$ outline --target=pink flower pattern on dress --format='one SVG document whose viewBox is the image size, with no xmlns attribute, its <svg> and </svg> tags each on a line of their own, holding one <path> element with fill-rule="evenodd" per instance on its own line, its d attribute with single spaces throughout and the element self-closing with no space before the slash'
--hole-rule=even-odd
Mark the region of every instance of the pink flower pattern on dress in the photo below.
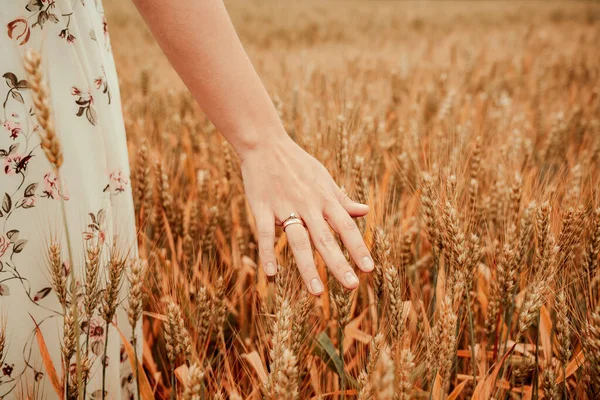
<svg viewBox="0 0 600 400">
<path fill-rule="evenodd" d="M 71 95 L 77 98 L 75 102 L 78 107 L 78 110 L 76 114 L 79 117 L 85 116 L 90 123 L 95 126 L 97 123 L 97 115 L 96 110 L 94 104 L 94 98 L 90 90 L 82 90 L 76 86 L 72 86 L 71 91 Z"/>
<path fill-rule="evenodd" d="M 4 159 L 4 165 L 3 169 L 5 174 L 8 175 L 15 175 L 19 169 L 19 165 L 23 165 L 21 163 L 23 156 L 22 154 L 15 153 L 17 154 L 12 154 L 8 156 Z"/>
<path fill-rule="evenodd" d="M 61 189 L 59 181 L 57 176 L 53 172 L 49 172 L 44 175 L 44 185 L 43 196 L 52 199 L 59 199 L 68 200 L 69 198 L 61 193 Z"/>
<path fill-rule="evenodd" d="M 17 139 L 22 131 L 21 124 L 18 122 L 8 120 L 3 123 L 4 128 L 9 132 L 11 140 L 12 139 Z"/>
<path fill-rule="evenodd" d="M 109 178 L 109 184 L 105 187 L 104 191 L 110 191 L 111 194 L 118 194 L 124 192 L 129 185 L 129 180 L 127 176 L 121 170 L 117 170 L 110 173 Z"/>
</svg>

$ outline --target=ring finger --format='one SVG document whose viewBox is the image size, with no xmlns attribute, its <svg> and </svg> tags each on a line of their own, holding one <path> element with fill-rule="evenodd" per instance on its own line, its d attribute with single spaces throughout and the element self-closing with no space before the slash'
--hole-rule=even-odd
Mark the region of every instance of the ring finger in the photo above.
<svg viewBox="0 0 600 400">
<path fill-rule="evenodd" d="M 306 229 L 302 224 L 292 224 L 286 227 L 285 232 L 300 273 L 309 291 L 314 295 L 320 295 L 324 288 L 315 265 L 311 245 L 310 238 Z"/>
</svg>

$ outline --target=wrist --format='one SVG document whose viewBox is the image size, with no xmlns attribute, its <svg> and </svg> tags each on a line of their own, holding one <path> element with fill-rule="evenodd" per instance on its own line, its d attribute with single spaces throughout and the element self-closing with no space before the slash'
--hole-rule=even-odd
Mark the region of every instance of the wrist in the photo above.
<svg viewBox="0 0 600 400">
<path fill-rule="evenodd" d="M 241 162 L 242 162 L 253 154 L 265 151 L 274 150 L 292 140 L 287 133 L 281 124 L 278 126 L 263 128 L 254 128 L 246 130 L 238 135 L 235 135 L 236 139 L 231 142 L 233 148 Z"/>
</svg>

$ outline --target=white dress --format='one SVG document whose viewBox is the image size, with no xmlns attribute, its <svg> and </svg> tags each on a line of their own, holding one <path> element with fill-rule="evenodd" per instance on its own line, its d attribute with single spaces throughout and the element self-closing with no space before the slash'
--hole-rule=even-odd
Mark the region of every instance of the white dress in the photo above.
<svg viewBox="0 0 600 400">
<path fill-rule="evenodd" d="M 58 375 L 64 381 L 64 363 L 61 359 L 63 309 L 51 284 L 48 250 L 51 241 L 59 242 L 62 248 L 63 272 L 68 278 L 71 266 L 68 260 L 67 231 L 71 241 L 74 270 L 79 282 L 84 279 L 86 250 L 98 245 L 101 250 L 100 287 L 107 279 L 106 262 L 114 243 L 129 257 L 136 256 L 134 212 L 129 181 L 129 165 L 118 83 L 102 6 L 100 0 L 0 0 L 0 149 L 0 318 L 0 323 L 4 330 L 4 346 L 0 341 L 0 399 L 25 398 L 59 398 L 40 355 L 40 344 L 36 338 L 34 321 L 38 324 Z M 132 369 L 115 325 L 107 330 L 99 312 L 89 320 L 80 320 L 80 341 L 83 353 L 87 354 L 92 362 L 85 398 L 102 398 L 102 364 L 105 340 L 107 344 L 105 395 L 107 399 L 130 399 L 135 392 Z M 52 114 L 65 159 L 57 177 L 40 147 L 39 130 L 22 59 L 27 48 L 37 49 L 42 54 L 42 68 L 50 91 Z M 132 337 L 125 311 L 125 287 L 119 297 L 121 302 L 114 321 L 127 339 Z M 80 286 L 78 292 L 82 301 L 84 289 Z M 74 357 L 70 361 L 73 374 Z"/>
</svg>

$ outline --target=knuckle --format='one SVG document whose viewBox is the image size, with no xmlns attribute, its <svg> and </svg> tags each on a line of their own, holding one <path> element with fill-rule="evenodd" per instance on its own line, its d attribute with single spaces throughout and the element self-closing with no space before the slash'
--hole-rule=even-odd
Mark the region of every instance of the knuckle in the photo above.
<svg viewBox="0 0 600 400">
<path fill-rule="evenodd" d="M 272 246 L 268 246 L 266 245 L 260 246 L 259 244 L 259 253 L 262 259 L 263 258 L 271 258 L 274 254 L 274 250 Z"/>
<path fill-rule="evenodd" d="M 336 208 L 337 207 L 339 207 L 340 203 L 339 199 L 335 197 L 329 197 L 324 200 L 324 206 L 325 210 L 332 210 Z"/>
<path fill-rule="evenodd" d="M 315 266 L 312 258 L 308 258 L 306 259 L 300 260 L 296 260 L 296 265 L 301 276 L 306 279 L 307 278 L 311 277 L 314 273 Z"/>
<path fill-rule="evenodd" d="M 334 262 L 333 269 L 335 271 L 342 273 L 350 268 L 348 261 L 344 258 L 340 258 Z"/>
<path fill-rule="evenodd" d="M 369 251 L 365 244 L 363 242 L 355 247 L 355 253 L 361 256 L 365 256 L 369 255 Z"/>
<path fill-rule="evenodd" d="M 272 230 L 262 229 L 257 232 L 257 234 L 259 239 L 264 241 L 271 240 L 274 236 L 274 234 Z"/>
<path fill-rule="evenodd" d="M 319 237 L 319 241 L 322 246 L 326 248 L 330 248 L 332 246 L 336 243 L 336 239 L 335 237 L 329 229 L 325 229 L 321 234 Z"/>
<path fill-rule="evenodd" d="M 354 221 L 352 219 L 348 218 L 349 219 L 345 219 L 342 223 L 341 229 L 346 232 L 349 233 L 355 232 L 358 231 L 358 227 Z"/>
<path fill-rule="evenodd" d="M 308 238 L 304 236 L 294 239 L 293 239 L 291 243 L 293 247 L 300 251 L 309 250 L 310 250 L 311 246 L 309 238 Z"/>
</svg>

